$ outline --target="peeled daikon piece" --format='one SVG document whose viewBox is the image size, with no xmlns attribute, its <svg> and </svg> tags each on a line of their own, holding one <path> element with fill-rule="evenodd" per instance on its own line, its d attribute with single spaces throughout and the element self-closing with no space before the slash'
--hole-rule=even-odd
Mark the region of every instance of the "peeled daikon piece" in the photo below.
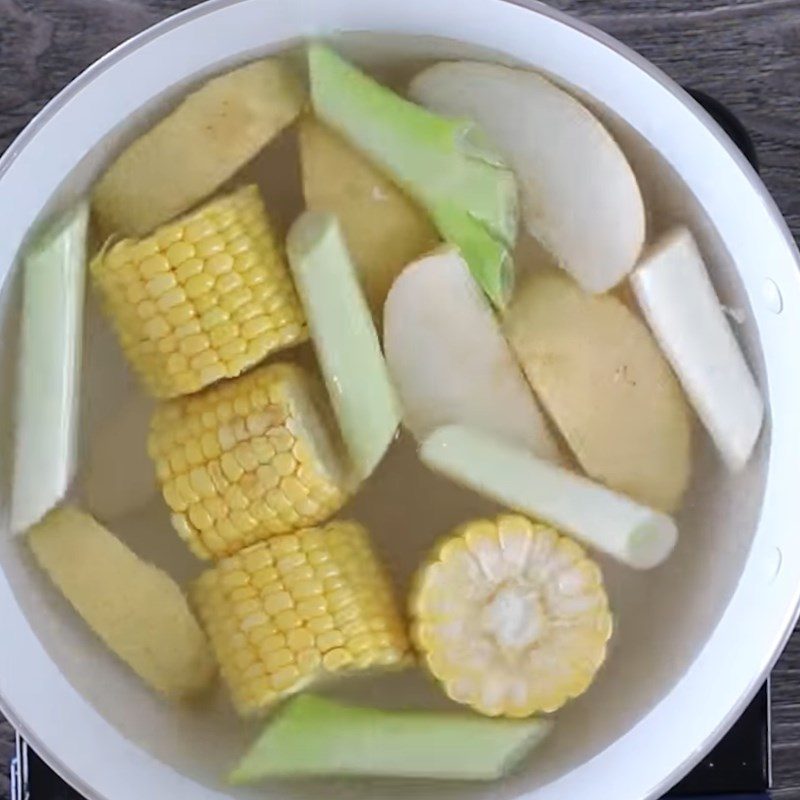
<svg viewBox="0 0 800 800">
<path fill-rule="evenodd" d="M 535 274 L 521 285 L 504 320 L 505 333 L 543 407 L 563 435 L 583 469 L 592 478 L 647 505 L 669 512 L 677 509 L 689 480 L 691 461 L 690 413 L 680 386 L 647 327 L 616 296 L 588 294 L 565 274 L 555 270 Z"/>
<path fill-rule="evenodd" d="M 523 444 L 542 458 L 560 460 L 559 450 L 540 409 L 502 333 L 493 311 L 457 250 L 452 247 L 442 247 L 407 266 L 393 284 L 384 307 L 384 349 L 389 369 L 401 399 L 404 423 L 420 441 L 438 427 L 449 424 L 468 425 Z"/>
<path fill-rule="evenodd" d="M 524 225 L 555 257 L 586 291 L 601 293 L 613 288 L 631 271 L 639 255 L 645 236 L 645 211 L 637 180 L 622 150 L 597 118 L 576 99 L 537 73 L 492 64 L 464 61 L 435 64 L 415 77 L 408 92 L 413 99 L 440 113 L 472 119 L 483 129 L 515 172 L 521 193 Z"/>
<path fill-rule="evenodd" d="M 764 416 L 764 404 L 758 388 L 720 304 L 693 236 L 686 228 L 679 228 L 669 233 L 642 261 L 631 277 L 631 283 L 643 313 L 684 388 L 687 395 L 729 469 L 735 471 L 744 467 L 759 436 Z"/>
</svg>

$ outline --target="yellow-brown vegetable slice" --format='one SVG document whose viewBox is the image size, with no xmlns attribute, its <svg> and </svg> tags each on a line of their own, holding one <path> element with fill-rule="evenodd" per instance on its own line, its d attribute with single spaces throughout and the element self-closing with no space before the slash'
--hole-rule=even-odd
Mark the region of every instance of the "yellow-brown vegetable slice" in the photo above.
<svg viewBox="0 0 800 800">
<path fill-rule="evenodd" d="M 300 142 L 304 193 L 307 206 L 310 210 L 330 212 L 337 217 L 342 227 L 349 250 L 357 267 L 365 294 L 376 319 L 380 319 L 384 301 L 394 279 L 406 264 L 435 246 L 440 238 L 424 212 L 374 166 L 335 133 L 314 118 L 303 118 L 300 127 Z"/>
<path fill-rule="evenodd" d="M 217 77 L 186 97 L 175 110 L 129 146 L 112 165 L 96 185 L 92 202 L 94 214 L 104 235 L 145 236 L 158 226 L 171 220 L 207 197 L 251 159 L 299 113 L 305 96 L 300 84 L 284 63 L 276 59 L 263 59 Z"/>
<path fill-rule="evenodd" d="M 322 528 L 308 528 L 255 544 L 226 559 L 200 577 L 192 594 L 213 646 L 236 707 L 243 716 L 255 713 L 327 675 L 403 664 L 409 656 L 409 642 L 386 575 L 371 547 L 366 529 L 355 522 L 335 521 Z"/>
<path fill-rule="evenodd" d="M 66 507 L 52 512 L 29 531 L 28 542 L 36 560 L 84 620 L 112 651 L 153 688 L 168 695 L 179 697 L 195 693 L 208 686 L 215 672 L 214 659 L 205 636 L 190 610 L 182 591 L 169 575 L 142 560 L 90 516 L 74 508 Z"/>
<path fill-rule="evenodd" d="M 192 393 L 222 378 L 233 378 L 274 352 L 299 343 L 307 338 L 305 319 L 282 252 L 275 239 L 258 188 L 249 186 L 213 201 L 180 220 L 157 230 L 152 236 L 142 240 L 123 239 L 96 257 L 90 267 L 95 283 L 99 287 L 125 353 L 153 396 L 165 398 Z"/>
<path fill-rule="evenodd" d="M 505 318 L 505 331 L 538 398 L 560 430 L 583 469 L 591 477 L 647 505 L 670 513 L 678 507 L 689 480 L 691 461 L 691 431 L 689 410 L 679 385 L 647 327 L 615 296 L 587 294 L 566 275 L 556 272 L 538 272 L 520 287 Z"/>
<path fill-rule="evenodd" d="M 321 384 L 296 365 L 271 363 L 231 382 L 224 382 L 199 394 L 161 405 L 153 417 L 148 446 L 176 530 L 198 557 L 225 557 L 258 540 L 324 521 L 341 508 L 347 498 L 340 452 Z"/>
</svg>

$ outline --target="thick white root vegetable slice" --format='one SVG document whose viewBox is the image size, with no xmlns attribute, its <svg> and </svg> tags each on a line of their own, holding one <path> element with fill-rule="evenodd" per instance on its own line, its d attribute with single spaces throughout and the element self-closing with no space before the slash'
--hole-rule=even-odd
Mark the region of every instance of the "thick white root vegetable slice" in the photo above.
<svg viewBox="0 0 800 800">
<path fill-rule="evenodd" d="M 17 387 L 15 452 L 11 507 L 11 531 L 19 534 L 36 522 L 63 498 L 69 486 L 75 467 L 79 380 L 81 362 L 85 284 L 88 206 L 84 203 L 65 218 L 32 247 L 24 257 L 23 297 Z"/>
<path fill-rule="evenodd" d="M 691 440 L 690 413 L 680 386 L 646 326 L 617 297 L 587 294 L 565 274 L 554 271 L 537 273 L 520 286 L 505 320 L 505 333 L 541 403 L 563 435 L 587 475 L 647 505 L 669 513 L 677 509 L 687 485 L 691 466 Z"/>
<path fill-rule="evenodd" d="M 304 100 L 304 92 L 299 81 L 282 61 L 268 57 L 214 78 L 186 97 L 176 109 L 130 145 L 116 160 L 96 185 L 91 203 L 103 235 L 145 236 L 162 224 L 186 211 L 209 195 L 250 160 L 299 114 Z"/>
<path fill-rule="evenodd" d="M 657 566 L 669 556 L 677 541 L 677 529 L 671 517 L 641 505 L 592 481 L 537 458 L 518 446 L 504 443 L 478 431 L 451 425 L 436 431 L 423 442 L 420 452 L 421 460 L 431 468 L 509 507 L 548 523 L 573 536 L 583 543 L 637 569 L 647 569 Z"/>
<path fill-rule="evenodd" d="M 684 388 L 689 399 L 712 438 L 728 468 L 733 471 L 740 470 L 747 463 L 761 430 L 764 414 L 763 400 L 717 297 L 695 240 L 687 229 L 681 227 L 671 232 L 645 257 L 632 275 L 631 282 L 643 313 Z"/>
<path fill-rule="evenodd" d="M 464 424 L 522 443 L 544 459 L 560 460 L 558 447 L 507 343 L 492 310 L 457 250 L 451 247 L 444 247 L 409 265 L 394 282 L 384 306 L 384 346 L 388 365 L 401 399 L 405 426 L 420 440 L 437 428 L 449 424 Z"/>
<path fill-rule="evenodd" d="M 52 512 L 30 530 L 27 541 L 38 563 L 83 619 L 110 649 L 155 690 L 176 697 L 186 696 L 205 688 L 213 678 L 216 668 L 210 648 L 179 587 L 169 575 L 142 560 L 90 516 L 74 508 L 64 507 Z"/>
<path fill-rule="evenodd" d="M 412 80 L 409 96 L 440 113 L 468 117 L 479 124 L 511 165 L 519 182 L 523 207 L 523 224 L 588 292 L 604 292 L 618 284 L 634 266 L 645 237 L 645 210 L 636 178 L 621 149 L 599 121 L 582 104 L 539 74 L 492 64 L 473 62 L 448 62 L 429 67 Z"/>
<path fill-rule="evenodd" d="M 370 476 L 394 438 L 400 419 L 400 407 L 382 352 L 371 314 L 336 218 L 331 213 L 307 212 L 292 225 L 287 242 L 288 257 L 297 288 L 305 308 L 312 339 L 336 416 L 353 465 L 353 479 L 357 483 Z"/>
</svg>

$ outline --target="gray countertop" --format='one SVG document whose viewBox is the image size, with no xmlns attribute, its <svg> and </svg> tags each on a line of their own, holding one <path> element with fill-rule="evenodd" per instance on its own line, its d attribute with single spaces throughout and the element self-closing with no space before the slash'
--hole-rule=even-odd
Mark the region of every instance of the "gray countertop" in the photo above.
<svg viewBox="0 0 800 800">
<path fill-rule="evenodd" d="M 564 9 L 609 32 L 654 62 L 679 82 L 710 93 L 729 106 L 747 126 L 758 149 L 764 179 L 797 238 L 800 233 L 800 0 L 559 0 L 550 4 Z M 175 12 L 196 4 L 190 0 L 0 0 L 0 153 L 45 102 L 86 66 L 130 35 Z M 800 633 L 795 634 L 774 674 L 773 704 L 776 800 L 800 800 Z M 9 797 L 4 777 L 11 752 L 12 734 L 8 725 L 0 721 L 0 800 Z"/>
</svg>

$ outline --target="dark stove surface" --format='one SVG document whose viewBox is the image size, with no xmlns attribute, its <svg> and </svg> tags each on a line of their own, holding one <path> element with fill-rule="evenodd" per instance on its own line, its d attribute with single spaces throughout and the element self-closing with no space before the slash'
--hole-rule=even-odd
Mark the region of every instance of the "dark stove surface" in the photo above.
<svg viewBox="0 0 800 800">
<path fill-rule="evenodd" d="M 766 792 L 770 783 L 769 687 L 765 686 L 724 740 L 699 766 L 666 797 L 673 798 L 728 797 L 732 800 L 746 800 L 767 797 Z M 32 750 L 21 744 L 16 763 L 16 776 L 12 776 L 12 800 L 84 800 L 81 796 L 60 779 Z"/>
</svg>

